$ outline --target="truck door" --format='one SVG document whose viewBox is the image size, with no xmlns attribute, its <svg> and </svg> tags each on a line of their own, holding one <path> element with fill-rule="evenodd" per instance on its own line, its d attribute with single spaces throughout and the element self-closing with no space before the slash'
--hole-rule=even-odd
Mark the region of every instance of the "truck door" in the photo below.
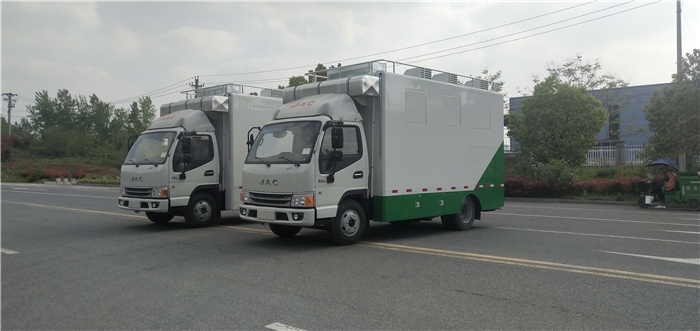
<svg viewBox="0 0 700 331">
<path fill-rule="evenodd" d="M 179 140 L 174 152 L 171 165 L 172 169 L 171 176 L 171 185 L 170 190 L 171 204 L 174 206 L 185 206 L 190 196 L 194 189 L 201 185 L 214 185 L 218 184 L 219 178 L 218 160 L 215 154 L 215 143 L 214 139 L 211 135 L 203 134 L 197 134 Z M 183 146 L 185 139 L 190 139 L 190 152 L 188 157 L 183 151 Z"/>
<path fill-rule="evenodd" d="M 333 162 L 330 156 L 333 150 L 331 140 L 332 127 L 328 127 L 324 132 L 318 155 L 317 188 L 316 204 L 319 218 L 334 217 L 337 205 L 345 192 L 353 190 L 365 190 L 368 186 L 368 164 L 366 154 L 363 147 L 361 131 L 360 127 L 352 125 L 342 126 L 343 134 L 343 147 L 336 150 L 343 152 L 342 160 Z M 328 179 L 332 173 L 332 182 Z"/>
</svg>

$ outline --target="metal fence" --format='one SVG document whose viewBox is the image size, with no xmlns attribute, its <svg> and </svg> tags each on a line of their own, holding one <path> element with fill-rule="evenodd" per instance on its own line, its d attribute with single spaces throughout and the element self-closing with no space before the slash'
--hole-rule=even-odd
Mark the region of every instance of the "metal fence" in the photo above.
<svg viewBox="0 0 700 331">
<path fill-rule="evenodd" d="M 643 153 L 644 145 L 631 145 L 629 146 L 597 146 L 592 148 L 587 154 L 587 162 L 584 166 L 610 166 L 619 164 L 632 165 L 644 165 L 649 161 L 644 158 Z M 623 158 L 618 162 L 619 157 Z"/>
</svg>

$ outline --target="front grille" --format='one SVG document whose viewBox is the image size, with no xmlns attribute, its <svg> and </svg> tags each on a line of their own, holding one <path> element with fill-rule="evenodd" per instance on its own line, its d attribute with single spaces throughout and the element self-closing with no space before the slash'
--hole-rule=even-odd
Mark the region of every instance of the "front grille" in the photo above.
<svg viewBox="0 0 700 331">
<path fill-rule="evenodd" d="M 249 192 L 249 198 L 251 203 L 256 205 L 277 206 L 291 206 L 291 201 L 292 195 L 285 193 L 269 193 Z"/>
<path fill-rule="evenodd" d="M 128 187 L 124 187 L 123 194 L 126 197 L 148 198 L 150 197 L 152 192 L 152 188 L 140 188 Z"/>
</svg>

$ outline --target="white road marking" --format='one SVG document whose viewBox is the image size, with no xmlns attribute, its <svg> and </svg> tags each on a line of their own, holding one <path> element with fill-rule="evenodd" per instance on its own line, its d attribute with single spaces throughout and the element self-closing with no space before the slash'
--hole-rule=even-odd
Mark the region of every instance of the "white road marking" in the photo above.
<svg viewBox="0 0 700 331">
<path fill-rule="evenodd" d="M 633 223 L 644 224 L 667 225 L 679 226 L 700 227 L 700 224 L 692 224 L 672 223 L 645 221 L 626 220 L 618 219 L 591 218 L 583 217 L 560 216 L 548 215 L 519 214 L 514 213 L 490 212 L 490 214 L 498 215 L 515 216 L 523 217 L 544 218 L 568 219 L 581 220 L 604 221 L 612 222 Z"/>
<path fill-rule="evenodd" d="M 666 232 L 678 233 L 693 234 L 700 235 L 700 232 L 682 231 L 664 230 L 659 230 L 655 229 L 651 231 L 655 231 Z"/>
<path fill-rule="evenodd" d="M 303 329 L 298 328 L 291 326 L 286 325 L 279 323 L 274 323 L 265 326 L 266 328 L 278 331 L 306 331 Z"/>
<path fill-rule="evenodd" d="M 20 252 L 9 250 L 4 248 L 0 248 L 0 252 L 6 254 L 16 254 Z"/>
<path fill-rule="evenodd" d="M 47 189 L 38 189 L 32 188 L 16 187 L 12 187 L 12 189 L 17 190 L 35 191 L 47 191 Z"/>
<path fill-rule="evenodd" d="M 518 231 L 539 232 L 546 233 L 565 234 L 572 235 L 587 236 L 602 237 L 623 239 L 642 240 L 651 241 L 668 242 L 679 243 L 700 245 L 700 242 L 681 241 L 675 240 L 657 239 L 653 238 L 631 237 L 627 236 L 607 235 L 600 234 L 580 233 L 575 232 L 555 231 L 546 230 L 524 229 L 520 228 L 500 227 L 492 227 L 496 229 L 514 230 Z"/>
<path fill-rule="evenodd" d="M 675 262 L 690 264 L 700 265 L 700 258 L 676 258 L 664 257 L 644 255 L 624 253 L 618 252 L 606 251 L 602 251 L 602 252 L 621 255 L 631 256 L 652 259 L 661 260 Z"/>
</svg>

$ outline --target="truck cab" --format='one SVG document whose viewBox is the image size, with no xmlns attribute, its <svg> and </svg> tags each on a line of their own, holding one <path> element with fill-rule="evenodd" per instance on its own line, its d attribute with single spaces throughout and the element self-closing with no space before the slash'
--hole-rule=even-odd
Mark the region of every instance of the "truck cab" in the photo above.
<svg viewBox="0 0 700 331">
<path fill-rule="evenodd" d="M 208 226 L 220 219 L 222 211 L 238 211 L 242 182 L 242 165 L 247 153 L 246 133 L 250 127 L 269 122 L 276 109 L 282 104 L 280 90 L 262 90 L 260 95 L 244 94 L 242 86 L 234 85 L 239 88 L 235 94 L 205 96 L 161 105 L 161 116 L 153 121 L 148 128 L 131 143 L 128 154 L 121 168 L 121 186 L 118 207 L 136 212 L 144 212 L 149 220 L 158 224 L 167 223 L 176 216 L 183 216 L 188 224 L 194 227 Z"/>
<path fill-rule="evenodd" d="M 174 112 L 160 118 L 152 123 L 148 130 L 139 136 L 130 148 L 122 166 L 121 193 L 118 202 L 120 208 L 145 212 L 147 217 L 155 223 L 166 223 L 176 216 L 184 216 L 190 225 L 197 226 L 206 225 L 217 216 L 217 201 L 210 195 L 198 199 L 195 205 L 188 209 L 191 192 L 200 191 L 204 192 L 217 189 L 219 180 L 219 152 L 216 148 L 217 138 L 214 133 L 214 128 L 205 114 L 199 110 L 187 109 Z"/>
</svg>

